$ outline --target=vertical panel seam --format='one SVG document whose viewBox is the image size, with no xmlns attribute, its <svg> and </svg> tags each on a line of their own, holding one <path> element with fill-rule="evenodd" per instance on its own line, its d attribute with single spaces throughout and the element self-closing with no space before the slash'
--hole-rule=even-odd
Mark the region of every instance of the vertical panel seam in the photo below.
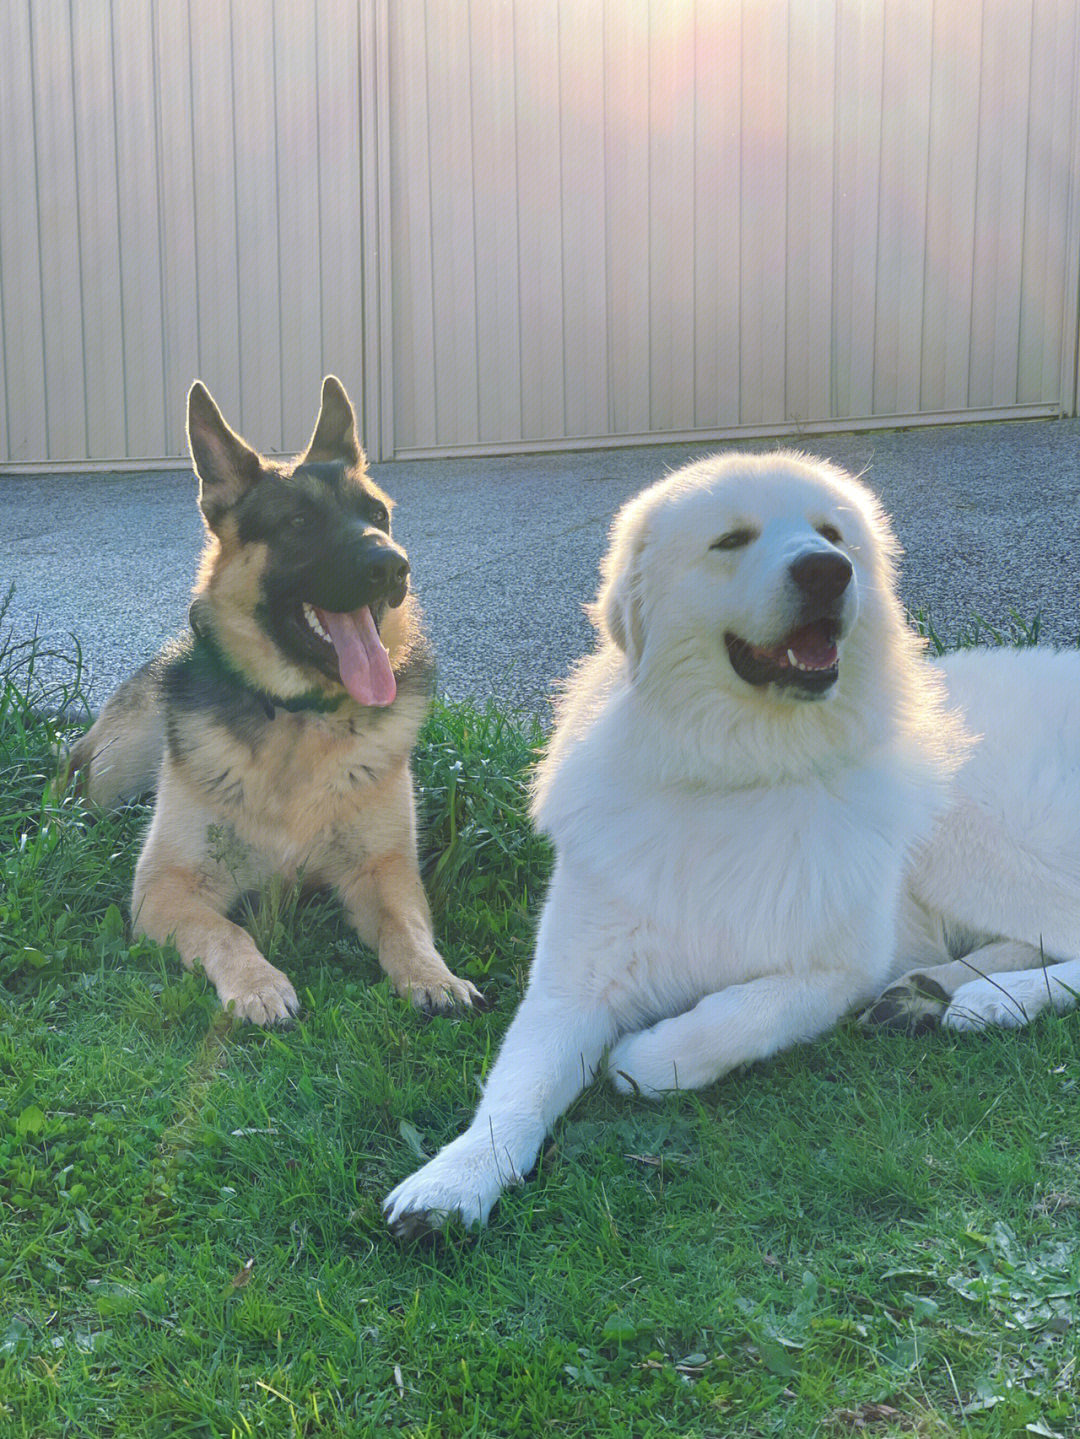
<svg viewBox="0 0 1080 1439">
<path fill-rule="evenodd" d="M 837 225 L 838 159 L 839 107 L 838 100 L 841 72 L 840 59 L 842 20 L 838 0 L 834 5 L 832 104 L 831 174 L 832 188 L 832 204 L 830 212 L 830 292 L 829 315 L 829 375 L 827 403 L 830 417 L 838 416 L 839 404 L 837 310 L 836 298 L 838 287 Z"/>
<path fill-rule="evenodd" d="M 602 0 L 600 7 L 601 85 L 601 178 L 604 272 L 604 411 L 609 433 L 614 433 L 616 421 L 612 379 L 613 362 L 612 353 L 612 329 L 610 308 L 611 232 L 608 197 L 608 155 L 609 119 L 607 32 L 607 0 Z"/>
<path fill-rule="evenodd" d="M 35 218 L 37 238 L 37 254 L 40 334 L 42 367 L 42 406 L 45 425 L 46 459 L 52 458 L 52 440 L 49 419 L 47 354 L 45 317 L 46 299 L 42 266 L 42 241 L 40 175 L 40 164 L 37 127 L 37 104 L 32 4 L 32 0 L 27 1 L 28 52 L 29 56 L 31 109 L 31 136 L 34 168 Z"/>
<path fill-rule="evenodd" d="M 871 324 L 870 367 L 871 376 L 870 395 L 870 411 L 873 416 L 877 414 L 878 369 L 877 362 L 879 296 L 882 276 L 882 201 L 885 140 L 884 112 L 885 106 L 888 29 L 888 14 L 887 3 L 883 3 L 881 14 L 881 51 L 879 81 L 877 179 L 875 201 L 875 237 L 873 311 Z"/>
<path fill-rule="evenodd" d="M 653 307 L 653 278 L 652 227 L 653 205 L 652 147 L 650 140 L 652 129 L 652 110 L 653 100 L 652 71 L 653 15 L 652 0 L 648 0 L 647 9 L 646 73 L 645 80 L 649 135 L 646 140 L 645 166 L 646 170 L 646 289 L 647 293 L 645 313 L 646 319 L 646 379 L 647 411 L 650 433 L 653 427 Z"/>
<path fill-rule="evenodd" d="M 556 73 L 558 89 L 558 103 L 556 107 L 556 121 L 558 129 L 556 152 L 558 164 L 558 181 L 560 258 L 560 327 L 562 360 L 561 371 L 561 420 L 558 428 L 561 436 L 565 438 L 567 429 L 567 320 L 566 289 L 566 220 L 567 198 L 565 190 L 565 170 L 563 150 L 564 126 L 563 122 L 562 19 L 562 0 L 557 0 L 555 11 L 556 51 Z"/>
<path fill-rule="evenodd" d="M 481 423 L 481 365 L 480 361 L 481 331 L 478 314 L 479 277 L 477 235 L 478 231 L 477 210 L 477 189 L 475 145 L 476 123 L 475 105 L 476 101 L 472 56 L 474 39 L 472 0 L 466 0 L 466 14 L 469 109 L 469 145 L 472 229 L 473 314 L 473 362 L 476 381 L 475 388 L 475 403 L 474 432 L 479 438 L 482 434 Z"/>
<path fill-rule="evenodd" d="M 1024 183 L 1022 209 L 1020 220 L 1020 249 L 1017 279 L 1018 287 L 1015 345 L 1016 367 L 1013 389 L 1013 403 L 1020 403 L 1021 379 L 1023 367 L 1023 359 L 1021 351 L 1025 297 L 1025 263 L 1028 246 L 1029 196 L 1031 178 L 1032 108 L 1032 87 L 1034 72 L 1035 44 L 1035 0 L 1029 0 L 1029 51 L 1026 128 L 1024 155 Z"/>
<path fill-rule="evenodd" d="M 169 366 L 167 360 L 170 345 L 167 318 L 167 271 L 168 251 L 165 243 L 163 153 L 164 138 L 163 134 L 160 84 L 158 0 L 152 0 L 150 8 L 150 36 L 153 119 L 153 136 L 157 235 L 158 285 L 161 331 L 161 345 L 158 355 L 160 371 L 162 402 L 162 454 L 171 454 L 171 439 L 169 429 L 170 397 L 168 387 Z"/>
<path fill-rule="evenodd" d="M 81 210 L 80 166 L 78 132 L 73 4 L 75 0 L 68 0 L 68 15 L 73 157 L 74 167 L 74 225 L 77 262 L 78 308 L 80 339 L 82 385 L 84 450 L 89 455 L 89 402 L 87 378 L 87 353 L 85 327 L 85 294 Z M 0 334 L 2 334 L 2 302 L 0 302 Z"/>
<path fill-rule="evenodd" d="M 511 34 L 513 77 L 512 87 L 514 122 L 514 190 L 515 280 L 517 314 L 518 390 L 518 438 L 525 438 L 524 360 L 522 346 L 522 337 L 524 329 L 522 309 L 521 232 L 520 132 L 518 122 L 519 107 L 517 49 L 517 0 L 511 0 Z"/>
<path fill-rule="evenodd" d="M 985 37 L 985 0 L 981 0 L 979 8 L 979 38 L 978 93 L 976 101 L 975 150 L 973 171 L 975 179 L 972 213 L 971 266 L 971 282 L 969 295 L 967 332 L 968 338 L 967 373 L 966 392 L 964 398 L 965 406 L 970 406 L 972 387 L 973 327 L 975 303 L 975 267 L 979 225 L 980 183 L 979 160 L 982 147 L 982 128 Z"/>
<path fill-rule="evenodd" d="M 270 8 L 271 42 L 271 71 L 273 78 L 274 203 L 276 244 L 278 359 L 279 395 L 279 450 L 284 454 L 286 442 L 285 421 L 285 396 L 286 392 L 284 359 L 285 343 L 283 304 L 280 162 L 280 140 L 277 26 L 277 0 L 271 0 Z"/>
<path fill-rule="evenodd" d="M 236 131 L 236 105 L 237 83 L 234 0 L 228 0 L 229 10 L 230 75 L 231 81 L 230 106 L 234 219 L 235 293 L 237 344 L 238 413 L 240 426 L 246 427 L 247 421 L 244 406 L 244 360 L 240 269 L 241 265 L 240 208 L 238 189 L 238 161 Z"/>
<path fill-rule="evenodd" d="M 431 150 L 431 118 L 429 32 L 428 0 L 424 0 L 424 20 L 423 33 L 424 55 L 424 101 L 425 123 L 424 131 L 425 151 L 424 155 L 428 196 L 428 252 L 429 266 L 433 265 L 435 245 Z M 430 296 L 432 345 L 431 364 L 432 369 L 433 429 L 437 442 L 440 432 L 440 394 L 438 352 L 436 333 L 437 311 L 433 273 L 429 288 Z"/>
<path fill-rule="evenodd" d="M 198 214 L 198 174 L 196 158 L 196 142 L 194 64 L 191 19 L 191 0 L 186 0 L 187 39 L 188 43 L 188 90 L 190 125 L 191 187 L 192 195 L 192 232 L 196 354 L 196 363 L 200 376 L 203 369 L 202 334 L 200 292 L 199 237 Z"/>
<path fill-rule="evenodd" d="M 317 225 L 318 284 L 319 303 L 318 308 L 318 345 L 320 360 L 319 368 L 325 374 L 327 367 L 325 340 L 325 259 L 323 243 L 322 204 L 321 87 L 320 83 L 321 69 L 319 61 L 319 26 L 320 4 L 315 0 L 313 11 L 314 53 L 315 57 L 314 72 L 316 202 L 318 216 L 321 222 Z"/>
<path fill-rule="evenodd" d="M 121 354 L 121 385 L 125 456 L 129 456 L 131 451 L 128 413 L 129 407 L 127 354 L 127 336 L 125 318 L 125 285 L 124 280 L 121 189 L 119 151 L 116 58 L 116 29 L 115 0 L 110 0 L 109 7 L 110 59 L 113 125 L 113 155 L 116 190 L 116 208 L 119 326 Z"/>
<path fill-rule="evenodd" d="M 935 38 L 937 15 L 937 0 L 931 0 L 929 50 L 929 71 L 927 79 L 927 89 L 925 165 L 923 195 L 922 277 L 921 284 L 919 329 L 917 407 L 921 411 L 925 402 L 925 365 L 927 278 L 930 260 L 929 251 L 931 189 L 932 134 L 933 128 L 935 76 Z"/>
<path fill-rule="evenodd" d="M 699 124 L 698 103 L 699 56 L 698 29 L 699 9 L 697 0 L 693 0 L 693 53 L 690 143 L 691 149 L 691 202 L 692 214 L 690 234 L 692 238 L 691 267 L 691 280 L 692 312 L 690 342 L 691 376 L 691 421 L 696 426 L 698 419 L 698 261 L 698 149 L 697 144 Z"/>
</svg>

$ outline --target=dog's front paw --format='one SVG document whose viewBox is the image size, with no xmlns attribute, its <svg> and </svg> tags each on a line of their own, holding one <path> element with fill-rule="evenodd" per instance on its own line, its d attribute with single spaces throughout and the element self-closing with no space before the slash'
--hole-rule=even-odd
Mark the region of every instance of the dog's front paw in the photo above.
<svg viewBox="0 0 1080 1439">
<path fill-rule="evenodd" d="M 223 1007 L 231 1009 L 236 1018 L 263 1026 L 289 1023 L 299 1012 L 300 1004 L 294 988 L 285 974 L 260 958 L 258 963 L 248 961 L 216 986 Z"/>
<path fill-rule="evenodd" d="M 949 996 L 943 987 L 928 975 L 912 972 L 884 991 L 859 1017 L 859 1023 L 865 1026 L 886 1027 L 912 1034 L 920 1034 L 935 1028 L 941 1023 L 949 1003 Z"/>
<path fill-rule="evenodd" d="M 688 1086 L 680 1084 L 677 1067 L 669 1055 L 657 1043 L 652 1031 L 646 1030 L 625 1035 L 608 1051 L 607 1072 L 613 1086 L 619 1093 L 654 1099 L 662 1098 L 667 1092 Z"/>
<path fill-rule="evenodd" d="M 998 978 L 982 977 L 964 984 L 956 992 L 941 1022 L 947 1027 L 957 1031 L 973 1031 L 990 1027 L 1017 1028 L 1026 1025 L 1052 1001 L 1045 975 L 1039 970 L 1034 978 L 1026 974 L 1003 974 Z"/>
<path fill-rule="evenodd" d="M 444 1013 L 457 1008 L 485 1008 L 484 996 L 470 981 L 458 978 L 443 965 L 443 973 L 412 980 L 398 986 L 399 992 L 411 1002 L 413 1006 L 425 1013 Z"/>
<path fill-rule="evenodd" d="M 384 1200 L 383 1210 L 390 1231 L 398 1239 L 409 1241 L 441 1229 L 453 1221 L 460 1221 L 467 1229 L 484 1225 L 502 1189 L 509 1183 L 520 1182 L 520 1176 L 501 1171 L 488 1144 L 482 1149 L 467 1133 L 449 1144 L 422 1168 L 400 1183 Z"/>
</svg>

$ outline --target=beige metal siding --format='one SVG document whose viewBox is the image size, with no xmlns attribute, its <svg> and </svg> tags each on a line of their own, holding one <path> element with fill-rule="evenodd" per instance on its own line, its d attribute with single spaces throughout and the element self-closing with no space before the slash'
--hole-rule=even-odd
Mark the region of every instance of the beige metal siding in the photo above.
<svg viewBox="0 0 1080 1439">
<path fill-rule="evenodd" d="M 392 94 L 394 450 L 400 453 L 791 427 L 971 413 L 1054 413 L 1073 409 L 1077 281 L 1077 6 L 1069 0 L 936 0 L 743 0 L 506 0 L 464 7 L 449 0 L 401 0 L 390 7 L 390 81 Z"/>
<path fill-rule="evenodd" d="M 623 441 L 645 436 L 764 432 L 964 415 L 1075 412 L 1080 260 L 1079 0 L 457 0 L 15 0 L 0 6 L 0 465 L 181 455 L 184 393 L 195 374 L 207 381 L 230 419 L 268 449 L 297 446 L 310 428 L 320 375 L 337 371 L 360 407 L 365 438 L 374 456 Z"/>
<path fill-rule="evenodd" d="M 182 455 L 185 391 L 196 374 L 205 380 L 231 420 L 267 449 L 298 446 L 311 431 L 323 372 L 336 371 L 360 404 L 365 395 L 360 96 L 360 17 L 373 7 L 351 0 L 168 0 L 11 0 L 0 7 L 0 461 L 28 463 Z"/>
</svg>

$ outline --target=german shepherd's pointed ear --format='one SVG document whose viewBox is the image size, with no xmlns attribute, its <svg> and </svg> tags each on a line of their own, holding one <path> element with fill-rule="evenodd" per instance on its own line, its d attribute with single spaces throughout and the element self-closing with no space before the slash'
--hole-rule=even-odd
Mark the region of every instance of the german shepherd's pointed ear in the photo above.
<svg viewBox="0 0 1080 1439">
<path fill-rule="evenodd" d="M 258 481 L 262 473 L 260 458 L 226 423 L 208 391 L 201 382 L 195 381 L 188 394 L 187 427 L 188 443 L 195 471 L 200 481 L 199 504 L 208 525 L 215 532 L 223 516 Z"/>
<path fill-rule="evenodd" d="M 323 381 L 320 411 L 312 437 L 306 450 L 300 458 L 299 463 L 334 461 L 344 461 L 352 467 L 363 466 L 366 462 L 360 442 L 354 409 L 342 384 L 334 375 L 327 375 Z"/>
</svg>

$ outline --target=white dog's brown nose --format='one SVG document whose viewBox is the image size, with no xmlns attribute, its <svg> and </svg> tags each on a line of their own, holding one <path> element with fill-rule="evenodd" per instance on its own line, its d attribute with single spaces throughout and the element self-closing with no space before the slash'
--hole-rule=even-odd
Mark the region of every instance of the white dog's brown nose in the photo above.
<svg viewBox="0 0 1080 1439">
<path fill-rule="evenodd" d="M 814 551 L 803 555 L 792 563 L 790 570 L 792 578 L 803 594 L 806 604 L 811 607 L 826 606 L 840 597 L 850 583 L 853 572 L 851 562 L 843 555 L 837 552 Z"/>
</svg>

